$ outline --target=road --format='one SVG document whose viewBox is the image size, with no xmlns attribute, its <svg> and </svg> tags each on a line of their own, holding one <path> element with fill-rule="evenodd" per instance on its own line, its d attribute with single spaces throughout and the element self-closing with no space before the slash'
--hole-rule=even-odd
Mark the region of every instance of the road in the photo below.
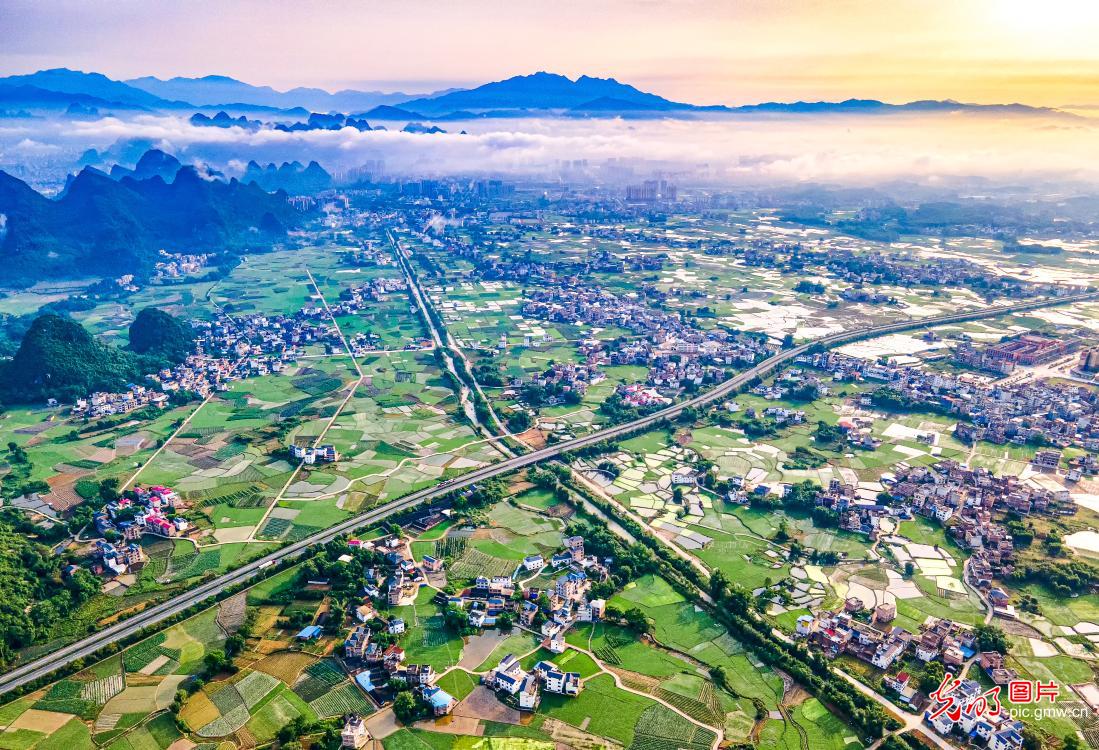
<svg viewBox="0 0 1099 750">
<path fill-rule="evenodd" d="M 350 359 L 357 377 L 350 385 L 347 393 L 319 434 L 312 440 L 311 447 L 315 448 L 319 446 L 365 380 L 365 375 L 351 348 L 348 340 L 331 310 L 325 296 L 307 266 L 304 271 L 321 302 L 327 316 L 338 334 L 346 354 Z M 262 530 L 271 514 L 285 495 L 300 473 L 305 464 L 303 459 L 296 466 L 284 484 L 268 504 L 264 513 L 254 526 L 246 541 L 256 541 L 256 534 Z"/>
<path fill-rule="evenodd" d="M 439 327 L 428 312 L 427 294 L 411 269 L 410 262 L 411 253 L 406 254 L 405 246 L 393 235 L 392 231 L 387 230 L 387 234 L 406 279 L 410 292 L 420 311 L 424 324 L 429 330 L 435 346 L 441 351 L 448 369 L 458 384 L 460 400 L 467 417 L 477 430 L 486 436 L 499 438 L 492 445 L 508 458 L 516 455 L 507 442 L 508 437 L 518 442 L 501 421 L 477 381 L 473 379 L 472 392 L 460 375 L 450 353 L 461 359 L 462 365 L 469 374 L 473 372 L 472 365 L 462 348 L 458 346 L 445 326 Z M 485 407 L 496 431 L 486 424 L 482 424 L 477 414 L 476 403 L 470 395 L 478 397 Z"/>
<path fill-rule="evenodd" d="M 834 667 L 834 671 L 859 691 L 889 710 L 902 723 L 902 727 L 888 734 L 902 734 L 906 732 L 915 732 L 928 740 L 942 750 L 957 750 L 957 746 L 943 737 L 923 723 L 922 712 L 918 714 L 912 714 L 902 710 L 888 698 L 842 670 Z M 880 745 L 881 739 L 871 745 L 869 750 L 873 750 Z"/>
<path fill-rule="evenodd" d="M 898 322 L 829 335 L 818 340 L 783 350 L 704 393 L 633 421 L 507 459 L 392 501 L 269 554 L 89 636 L 12 670 L 0 678 L 0 694 L 28 683 L 76 660 L 89 656 L 104 646 L 128 637 L 225 590 L 248 581 L 276 562 L 304 554 L 312 547 L 373 525 L 392 515 L 440 497 L 454 490 L 554 458 L 565 452 L 619 437 L 680 414 L 684 409 L 702 406 L 725 397 L 756 378 L 764 376 L 814 347 L 830 348 L 862 339 L 945 324 L 975 320 L 1099 298 L 1099 291 L 1054 298 Z"/>
</svg>

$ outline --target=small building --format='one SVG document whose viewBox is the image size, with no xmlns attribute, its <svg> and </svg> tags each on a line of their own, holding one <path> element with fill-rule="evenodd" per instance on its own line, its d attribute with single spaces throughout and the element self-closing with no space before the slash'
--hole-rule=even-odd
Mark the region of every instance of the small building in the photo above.
<svg viewBox="0 0 1099 750">
<path fill-rule="evenodd" d="M 302 629 L 295 637 L 298 640 L 306 641 L 318 639 L 323 632 L 322 626 L 317 625 L 311 625 Z"/>
<path fill-rule="evenodd" d="M 540 700 L 540 696 L 538 680 L 534 674 L 527 674 L 520 687 L 518 694 L 518 702 L 520 710 L 525 710 L 532 711 L 536 709 Z"/>
<path fill-rule="evenodd" d="M 428 703 L 432 710 L 433 715 L 437 717 L 449 714 L 457 703 L 453 696 L 436 686 L 425 688 L 423 695 L 424 699 Z"/>
<path fill-rule="evenodd" d="M 545 678 L 545 689 L 549 692 L 565 695 L 575 696 L 580 693 L 582 686 L 579 673 L 575 672 L 562 672 L 554 670 L 546 673 Z"/>
<path fill-rule="evenodd" d="M 370 738 L 370 735 L 366 728 L 366 723 L 364 718 L 356 714 L 350 714 L 346 718 L 341 731 L 341 747 L 351 750 L 356 750 L 363 747 Z"/>
</svg>

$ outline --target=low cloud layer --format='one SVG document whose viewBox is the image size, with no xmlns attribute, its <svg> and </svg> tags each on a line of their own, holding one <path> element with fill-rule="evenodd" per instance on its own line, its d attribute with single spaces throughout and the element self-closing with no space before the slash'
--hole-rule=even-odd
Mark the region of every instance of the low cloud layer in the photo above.
<svg viewBox="0 0 1099 750">
<path fill-rule="evenodd" d="M 981 177 L 1001 181 L 1072 179 L 1099 182 L 1099 121 L 1062 116 L 916 115 L 766 117 L 651 121 L 545 119 L 495 120 L 443 124 L 449 133 L 429 135 L 387 131 L 360 132 L 355 130 L 295 132 L 194 127 L 181 117 L 143 116 L 127 120 L 109 118 L 87 121 L 0 121 L 0 164 L 32 163 L 94 148 L 104 151 L 121 142 L 143 140 L 189 161 L 204 161 L 233 175 L 251 158 L 261 162 L 315 159 L 331 171 L 355 167 L 371 160 L 383 160 L 389 174 L 422 176 L 464 174 L 556 176 L 561 163 L 587 159 L 587 168 L 594 176 L 609 174 L 598 169 L 613 159 L 645 176 L 656 169 L 690 174 L 698 183 L 760 185 L 826 180 L 860 185 L 899 178 L 926 181 L 962 177 Z"/>
</svg>

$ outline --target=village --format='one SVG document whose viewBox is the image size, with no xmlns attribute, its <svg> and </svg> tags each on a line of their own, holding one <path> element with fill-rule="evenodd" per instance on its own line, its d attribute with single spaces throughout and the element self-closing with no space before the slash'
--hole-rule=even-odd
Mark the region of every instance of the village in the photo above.
<svg viewBox="0 0 1099 750">
<path fill-rule="evenodd" d="M 1096 392 L 1080 384 L 1059 382 L 1049 379 L 1026 379 L 1003 383 L 967 373 L 953 374 L 906 365 L 872 362 L 862 358 L 831 352 L 798 356 L 798 361 L 811 368 L 829 373 L 836 382 L 863 381 L 882 383 L 883 390 L 861 397 L 864 405 L 880 404 L 937 411 L 960 417 L 954 434 L 964 442 L 985 441 L 998 444 L 1034 445 L 1061 448 L 1076 446 L 1092 451 L 1099 449 L 1099 431 L 1094 417 L 1099 408 Z M 971 345 L 960 347 L 959 355 L 969 364 L 977 357 L 994 361 L 1008 373 L 1018 364 L 1036 365 L 1070 351 L 1059 341 L 1033 336 L 1023 336 L 989 348 L 979 356 Z M 1077 458 L 1070 481 L 1099 469 L 1092 454 Z M 1039 452 L 1035 463 L 1051 468 L 1057 466 L 1061 452 L 1052 450 Z M 1092 350 L 1087 350 L 1080 355 L 1085 361 Z M 777 397 L 785 392 L 780 390 L 772 393 Z"/>
<path fill-rule="evenodd" d="M 542 648 L 555 655 L 566 651 L 565 634 L 573 624 L 598 622 L 605 615 L 606 600 L 588 598 L 591 580 L 605 580 L 608 570 L 593 556 L 585 554 L 583 537 L 566 537 L 563 548 L 547 561 L 540 555 L 526 556 L 511 576 L 477 576 L 469 587 L 455 593 L 436 592 L 433 602 L 447 611 L 447 622 L 464 621 L 473 634 L 490 627 L 510 630 L 514 626 L 540 636 Z M 429 664 L 405 664 L 405 651 L 385 637 L 403 634 L 408 624 L 401 618 L 381 615 L 380 610 L 414 603 L 420 590 L 446 574 L 444 562 L 428 554 L 418 561 L 413 560 L 407 538 L 394 536 L 367 542 L 351 541 L 351 545 L 378 552 L 385 563 L 364 569 L 363 603 L 355 607 L 352 614 L 358 623 L 344 641 L 343 653 L 356 683 L 381 703 L 393 692 L 394 681 L 412 688 L 434 717 L 447 716 L 458 701 L 435 684 L 438 676 Z M 515 654 L 507 654 L 483 678 L 483 684 L 495 692 L 501 702 L 524 711 L 536 711 L 543 692 L 576 697 L 582 689 L 581 674 L 562 670 L 550 660 L 542 660 L 526 671 Z M 546 575 L 547 570 L 555 577 L 551 588 L 524 587 L 520 581 Z M 297 637 L 307 639 L 320 633 L 320 629 L 305 629 Z M 441 522 L 445 516 L 441 514 L 419 528 Z"/>
<path fill-rule="evenodd" d="M 307 305 L 293 315 L 248 314 L 234 315 L 219 311 L 212 320 L 191 320 L 196 350 L 181 364 L 163 369 L 148 376 L 149 385 L 131 384 L 126 391 L 115 393 L 96 392 L 77 400 L 70 408 L 73 415 L 92 419 L 127 413 L 148 406 L 164 408 L 173 394 L 202 399 L 228 389 L 231 381 L 281 372 L 309 354 L 342 352 L 343 338 L 331 321 L 334 316 L 351 315 L 371 307 L 394 293 L 407 295 L 407 285 L 401 279 L 377 278 L 365 284 L 352 286 L 342 291 L 338 302 L 329 308 Z M 382 347 L 381 338 L 375 333 L 357 332 L 348 342 L 354 356 L 363 356 Z M 403 345 L 408 350 L 430 348 L 430 341 L 412 340 Z M 50 406 L 58 406 L 55 399 Z"/>
</svg>

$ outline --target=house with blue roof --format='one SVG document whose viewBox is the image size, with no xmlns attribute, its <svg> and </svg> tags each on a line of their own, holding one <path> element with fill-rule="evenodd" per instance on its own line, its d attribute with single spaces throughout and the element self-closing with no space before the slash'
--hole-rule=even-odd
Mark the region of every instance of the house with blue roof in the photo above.
<svg viewBox="0 0 1099 750">
<path fill-rule="evenodd" d="M 1001 729 L 992 734 L 988 744 L 989 750 L 1017 750 L 1022 746 L 1024 739 L 1022 734 L 1023 726 L 1021 722 L 1015 721 L 1006 723 Z"/>
<path fill-rule="evenodd" d="M 431 686 L 423 690 L 423 696 L 425 700 L 431 707 L 434 717 L 443 716 L 449 714 L 453 709 L 457 702 L 452 696 L 437 686 Z"/>
<path fill-rule="evenodd" d="M 366 670 L 355 676 L 355 681 L 362 689 L 368 693 L 374 691 L 376 687 L 373 682 L 370 670 Z"/>
<path fill-rule="evenodd" d="M 323 631 L 322 627 L 318 625 L 311 625 L 302 629 L 295 637 L 296 639 L 305 641 L 312 640 L 319 638 Z"/>
</svg>

